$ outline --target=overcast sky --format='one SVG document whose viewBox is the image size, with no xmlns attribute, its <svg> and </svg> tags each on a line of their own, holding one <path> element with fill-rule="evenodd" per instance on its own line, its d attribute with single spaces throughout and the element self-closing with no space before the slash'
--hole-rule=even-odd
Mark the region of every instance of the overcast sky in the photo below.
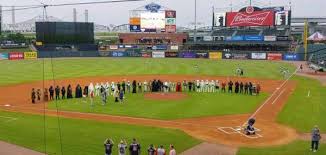
<svg viewBox="0 0 326 155">
<path fill-rule="evenodd" d="M 177 11 L 177 25 L 181 25 L 185 26 L 194 21 L 194 0 L 145 0 L 141 2 L 133 2 L 109 4 L 88 5 L 80 6 L 75 6 L 78 13 L 78 21 L 84 21 L 84 10 L 89 9 L 89 20 L 96 23 L 106 25 L 112 24 L 116 25 L 128 23 L 129 19 L 129 11 L 147 4 L 151 2 L 155 2 L 159 4 L 175 10 Z M 269 6 L 270 4 L 274 6 L 289 6 L 289 1 L 292 1 L 293 17 L 326 17 L 326 0 L 253 0 L 253 5 L 260 6 Z M 212 7 L 219 8 L 225 8 L 217 10 L 225 11 L 230 10 L 231 1 L 235 9 L 239 9 L 239 6 L 245 6 L 249 4 L 249 0 L 201 0 L 197 0 L 198 18 L 198 22 L 208 25 L 212 22 Z M 76 2 L 103 1 L 101 0 L 0 0 L 0 5 L 6 6 L 17 5 L 33 5 L 37 4 L 41 1 L 47 4 L 54 4 Z M 48 7 L 48 15 L 56 17 L 66 21 L 72 21 L 73 17 L 73 7 Z M 16 22 L 21 22 L 42 14 L 42 9 L 31 9 L 33 10 L 16 11 Z M 11 23 L 11 12 L 3 12 L 3 19 L 5 23 Z M 9 8 L 3 8 L 4 10 Z"/>
</svg>

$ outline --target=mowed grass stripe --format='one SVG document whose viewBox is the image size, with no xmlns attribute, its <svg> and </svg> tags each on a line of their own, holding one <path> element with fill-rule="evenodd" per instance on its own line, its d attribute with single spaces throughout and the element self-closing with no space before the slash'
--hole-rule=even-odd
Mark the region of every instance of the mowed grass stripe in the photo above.
<svg viewBox="0 0 326 155">
<path fill-rule="evenodd" d="M 288 68 L 292 71 L 295 70 L 293 66 L 287 63 L 279 62 L 257 61 L 238 61 L 234 60 L 230 61 L 226 60 L 192 59 L 172 59 L 174 58 L 158 59 L 132 58 L 73 58 L 69 59 L 53 59 L 53 63 L 55 78 L 59 79 L 83 77 L 88 76 L 132 75 L 164 74 L 195 75 L 205 75 L 228 76 L 234 76 L 236 67 L 242 67 L 245 71 L 245 76 L 259 78 L 278 79 L 282 79 L 282 76 L 279 72 L 279 68 L 282 67 Z M 4 73 L 0 75 L 0 85 L 4 85 L 21 83 L 41 80 L 43 75 L 42 68 L 43 70 L 43 60 L 39 59 L 39 60 L 4 61 L 0 61 L 0 70 Z M 52 65 L 50 59 L 45 59 L 45 79 L 52 79 Z M 198 71 L 193 67 L 196 65 L 198 66 Z"/>
<path fill-rule="evenodd" d="M 97 121 L 90 121 L 60 118 L 61 131 L 63 151 L 64 155 L 90 155 L 103 154 L 104 149 L 103 144 L 104 140 L 109 137 L 113 139 L 115 143 L 114 150 L 114 154 L 117 154 L 117 146 L 121 139 L 125 139 L 131 142 L 132 138 L 137 138 L 140 142 L 142 146 L 142 154 L 145 154 L 147 148 L 150 144 L 169 146 L 170 144 L 174 144 L 179 152 L 181 152 L 194 146 L 201 142 L 193 138 L 178 130 L 166 129 L 118 124 L 95 122 Z M 0 140 L 15 144 L 41 152 L 44 152 L 44 136 L 43 127 L 44 121 L 43 116 L 4 112 L 0 111 L 0 115 L 11 117 L 18 117 L 17 121 L 1 124 L 0 129 Z M 57 118 L 53 117 L 46 117 L 46 135 L 47 153 L 51 155 L 60 155 L 60 142 Z"/>
</svg>

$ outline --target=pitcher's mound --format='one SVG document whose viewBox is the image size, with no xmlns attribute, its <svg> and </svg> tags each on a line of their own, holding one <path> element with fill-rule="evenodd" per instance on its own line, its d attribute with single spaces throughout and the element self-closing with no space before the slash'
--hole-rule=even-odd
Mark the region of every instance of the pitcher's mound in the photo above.
<svg viewBox="0 0 326 155">
<path fill-rule="evenodd" d="M 186 94 L 182 93 L 148 93 L 144 95 L 145 99 L 158 100 L 167 100 L 165 101 L 172 100 L 182 100 L 187 98 L 188 96 Z"/>
</svg>

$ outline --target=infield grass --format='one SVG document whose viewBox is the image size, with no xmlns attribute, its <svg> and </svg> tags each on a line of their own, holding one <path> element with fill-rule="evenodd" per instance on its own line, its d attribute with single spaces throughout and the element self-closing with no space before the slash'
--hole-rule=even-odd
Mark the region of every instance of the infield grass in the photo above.
<svg viewBox="0 0 326 155">
<path fill-rule="evenodd" d="M 53 64 L 54 77 L 58 79 L 97 76 L 124 75 L 169 75 L 173 74 L 184 75 L 205 75 L 228 76 L 234 76 L 236 68 L 240 67 L 244 69 L 245 76 L 250 77 L 270 79 L 282 79 L 283 77 L 280 71 L 280 67 L 284 67 L 292 71 L 295 69 L 291 64 L 282 62 L 256 61 L 220 60 L 198 59 L 155 59 L 133 58 L 70 58 L 66 59 L 53 59 L 52 63 L 50 59 L 45 59 L 44 63 L 45 73 L 44 75 L 45 79 L 52 79 L 52 64 Z M 39 81 L 43 79 L 43 59 L 38 60 L 0 61 L 0 71 L 5 74 L 0 74 L 0 85 L 5 85 L 21 83 L 35 81 Z M 194 68 L 197 64 L 198 69 Z"/>
<path fill-rule="evenodd" d="M 108 104 L 104 106 L 102 104 L 101 98 L 97 97 L 94 103 L 97 104 L 91 108 L 89 99 L 86 100 L 82 99 L 75 99 L 54 101 L 48 104 L 49 109 L 56 109 L 56 103 L 59 110 L 68 111 L 75 111 L 89 113 L 97 113 L 114 115 L 125 116 L 160 119 L 169 120 L 176 119 L 200 117 L 224 115 L 241 114 L 250 113 L 254 111 L 258 105 L 262 103 L 267 98 L 268 94 L 262 94 L 258 96 L 251 96 L 239 94 L 217 93 L 187 93 L 188 97 L 186 99 L 174 101 L 161 101 L 149 99 L 144 99 L 144 94 L 127 94 L 124 103 L 114 103 L 114 99 L 111 95 L 108 100 Z"/>
<path fill-rule="evenodd" d="M 142 147 L 142 154 L 144 154 L 149 144 L 164 145 L 166 149 L 170 144 L 174 144 L 179 153 L 200 143 L 200 141 L 192 138 L 179 130 L 166 129 L 128 125 L 108 123 L 104 123 L 93 121 L 78 120 L 61 118 L 59 120 L 61 128 L 61 137 L 62 143 L 60 143 L 60 137 L 58 123 L 58 119 L 55 117 L 46 117 L 35 115 L 30 115 L 18 113 L 13 113 L 0 111 L 0 116 L 17 118 L 18 120 L 7 122 L 3 119 L 0 119 L 0 140 L 25 147 L 40 152 L 45 152 L 50 155 L 62 155 L 61 150 L 61 144 L 62 146 L 62 151 L 64 155 L 95 155 L 104 154 L 104 148 L 103 143 L 105 139 L 109 137 L 112 138 L 115 143 L 113 154 L 117 155 L 117 146 L 121 139 L 125 139 L 130 143 L 133 138 L 137 138 Z M 44 121 L 45 119 L 45 130 L 46 136 L 44 136 Z M 46 152 L 45 149 L 45 144 L 46 146 Z"/>
</svg>

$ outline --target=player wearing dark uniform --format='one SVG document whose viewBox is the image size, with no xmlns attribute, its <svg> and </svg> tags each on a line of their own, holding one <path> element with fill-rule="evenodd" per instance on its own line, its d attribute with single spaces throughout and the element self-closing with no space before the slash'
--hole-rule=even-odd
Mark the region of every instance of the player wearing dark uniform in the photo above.
<svg viewBox="0 0 326 155">
<path fill-rule="evenodd" d="M 54 90 L 52 85 L 49 89 L 50 96 L 50 100 L 53 100 L 54 98 Z"/>
<path fill-rule="evenodd" d="M 154 144 L 151 144 L 148 149 L 148 151 L 147 149 L 148 155 L 155 155 L 156 154 L 156 150 L 154 146 L 152 145 Z"/>
<path fill-rule="evenodd" d="M 36 93 L 37 95 L 37 100 L 40 101 L 41 99 L 41 90 L 39 88 Z"/>
<path fill-rule="evenodd" d="M 112 155 L 112 149 L 113 145 L 114 145 L 112 140 L 110 139 L 106 139 L 104 143 L 105 153 L 105 155 Z"/>
<path fill-rule="evenodd" d="M 36 94 L 34 87 L 32 90 L 31 96 L 32 104 L 35 104 Z"/>
<path fill-rule="evenodd" d="M 60 95 L 60 87 L 58 85 L 55 89 L 55 99 L 58 100 L 61 98 L 59 97 Z"/>
<path fill-rule="evenodd" d="M 66 97 L 66 90 L 64 86 L 63 86 L 61 90 L 62 99 L 65 99 Z"/>
<path fill-rule="evenodd" d="M 133 141 L 130 145 L 129 147 L 130 155 L 140 155 L 140 151 L 141 147 L 140 149 L 140 144 L 137 143 L 136 139 L 133 139 Z"/>
<path fill-rule="evenodd" d="M 240 93 L 242 94 L 244 89 L 244 85 L 242 81 L 240 84 Z"/>
<path fill-rule="evenodd" d="M 231 81 L 229 81 L 228 86 L 228 92 L 231 93 L 233 92 L 233 82 Z"/>
</svg>

